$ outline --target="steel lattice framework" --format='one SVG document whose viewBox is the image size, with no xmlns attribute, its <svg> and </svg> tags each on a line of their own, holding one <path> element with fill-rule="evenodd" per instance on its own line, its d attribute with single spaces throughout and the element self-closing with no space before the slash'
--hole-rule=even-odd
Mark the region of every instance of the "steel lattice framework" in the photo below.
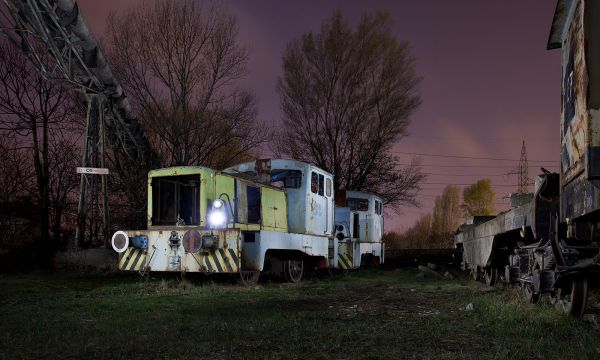
<svg viewBox="0 0 600 360">
<path fill-rule="evenodd" d="M 112 148 L 122 150 L 132 159 L 139 160 L 151 158 L 153 154 L 148 141 L 118 81 L 113 75 L 96 39 L 79 10 L 78 5 L 72 0 L 4 0 L 4 8 L 0 7 L 2 32 L 7 36 L 9 41 L 23 51 L 42 74 L 49 80 L 62 80 L 71 83 L 77 90 L 81 90 L 87 95 L 99 95 L 102 99 L 108 145 Z M 51 62 L 46 61 L 49 53 L 51 57 Z"/>
<path fill-rule="evenodd" d="M 12 44 L 21 50 L 48 81 L 60 81 L 70 83 L 74 89 L 82 92 L 86 97 L 88 106 L 85 135 L 83 146 L 82 167 L 105 167 L 105 150 L 110 147 L 118 153 L 123 153 L 133 162 L 152 166 L 157 157 L 153 151 L 120 84 L 113 74 L 96 39 L 79 10 L 78 5 L 72 0 L 3 0 L 5 4 L 0 4 L 0 30 Z M 103 174 L 100 181 L 97 176 L 90 176 L 83 174 L 81 178 L 78 212 L 77 244 L 83 244 L 87 217 L 94 223 L 101 216 L 104 227 L 104 243 L 110 236 L 107 177 Z M 99 239 L 97 231 L 91 231 L 91 238 Z"/>
</svg>

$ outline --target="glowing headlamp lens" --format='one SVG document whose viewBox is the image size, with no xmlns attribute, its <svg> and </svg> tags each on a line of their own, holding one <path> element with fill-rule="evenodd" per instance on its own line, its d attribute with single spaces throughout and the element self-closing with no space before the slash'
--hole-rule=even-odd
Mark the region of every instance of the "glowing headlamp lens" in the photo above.
<svg viewBox="0 0 600 360">
<path fill-rule="evenodd" d="M 213 207 L 217 209 L 222 208 L 224 204 L 222 200 L 218 199 L 213 201 Z"/>
<path fill-rule="evenodd" d="M 208 222 L 211 227 L 217 227 L 224 226 L 226 222 L 226 217 L 224 212 L 222 211 L 212 211 L 209 215 Z"/>
</svg>

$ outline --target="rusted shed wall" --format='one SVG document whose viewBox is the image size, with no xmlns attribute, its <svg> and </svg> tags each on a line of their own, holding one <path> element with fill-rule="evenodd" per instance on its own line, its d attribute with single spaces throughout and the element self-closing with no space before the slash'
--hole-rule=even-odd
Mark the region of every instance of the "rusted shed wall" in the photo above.
<svg viewBox="0 0 600 360">
<path fill-rule="evenodd" d="M 599 1 L 589 0 L 574 0 L 565 16 L 565 30 L 562 34 L 562 101 L 561 124 L 561 184 L 562 188 L 561 205 L 561 220 L 568 218 L 576 218 L 589 215 L 600 210 L 600 204 L 596 182 L 600 181 L 600 6 Z"/>
<path fill-rule="evenodd" d="M 589 155 L 587 158 L 587 176 L 591 179 L 600 179 L 600 1 L 587 1 L 584 16 L 584 23 L 586 54 L 586 58 L 588 81 L 588 91 L 587 95 L 588 103 L 588 110 L 589 122 L 588 129 L 590 133 L 589 146 Z"/>
<path fill-rule="evenodd" d="M 587 88 L 588 82 L 586 66 L 584 36 L 583 18 L 585 2 L 580 0 L 573 3 L 567 27 L 562 40 L 562 99 L 561 122 L 561 140 L 562 152 L 561 171 L 564 183 L 571 181 L 584 170 L 584 155 L 586 146 L 588 121 L 587 100 Z"/>
</svg>

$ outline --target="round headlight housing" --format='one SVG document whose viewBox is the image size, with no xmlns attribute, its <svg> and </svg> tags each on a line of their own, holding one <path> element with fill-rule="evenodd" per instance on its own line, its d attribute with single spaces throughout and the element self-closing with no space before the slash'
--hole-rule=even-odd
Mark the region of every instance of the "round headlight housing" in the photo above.
<svg viewBox="0 0 600 360">
<path fill-rule="evenodd" d="M 112 248 L 118 253 L 123 253 L 129 246 L 129 238 L 127 234 L 123 231 L 118 231 L 113 234 L 111 241 Z"/>
</svg>

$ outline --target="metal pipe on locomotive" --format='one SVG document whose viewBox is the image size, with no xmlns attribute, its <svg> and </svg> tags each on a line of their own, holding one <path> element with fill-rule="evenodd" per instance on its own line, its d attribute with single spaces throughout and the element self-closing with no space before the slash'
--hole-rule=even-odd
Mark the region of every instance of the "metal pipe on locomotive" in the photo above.
<svg viewBox="0 0 600 360">
<path fill-rule="evenodd" d="M 581 316 L 585 310 L 589 287 L 597 287 L 600 279 L 600 241 L 598 225 L 600 221 L 600 2 L 589 0 L 558 0 L 547 49 L 562 48 L 562 106 L 560 126 L 561 153 L 559 174 L 546 171 L 536 179 L 534 195 L 527 201 L 522 201 L 528 195 L 518 194 L 511 198 L 511 209 L 494 217 L 475 218 L 460 227 L 455 237 L 455 244 L 463 249 L 463 267 L 470 270 L 476 280 L 482 275 L 490 286 L 498 280 L 519 285 L 525 297 L 534 303 L 543 294 L 548 294 L 555 305 L 571 315 Z"/>
<path fill-rule="evenodd" d="M 117 231 L 112 238 L 112 246 L 119 254 L 119 270 L 145 272 L 151 271 L 168 272 L 238 274 L 242 283 L 250 284 L 256 281 L 261 272 L 280 273 L 290 282 L 299 282 L 306 267 L 321 268 L 353 269 L 361 266 L 361 258 L 369 257 L 369 261 L 383 262 L 384 256 L 382 240 L 383 220 L 381 199 L 373 194 L 362 192 L 348 192 L 337 202 L 343 207 L 335 207 L 332 175 L 312 165 L 294 160 L 268 159 L 240 164 L 222 171 L 201 167 L 174 167 L 150 171 L 148 177 L 148 230 Z"/>
</svg>

